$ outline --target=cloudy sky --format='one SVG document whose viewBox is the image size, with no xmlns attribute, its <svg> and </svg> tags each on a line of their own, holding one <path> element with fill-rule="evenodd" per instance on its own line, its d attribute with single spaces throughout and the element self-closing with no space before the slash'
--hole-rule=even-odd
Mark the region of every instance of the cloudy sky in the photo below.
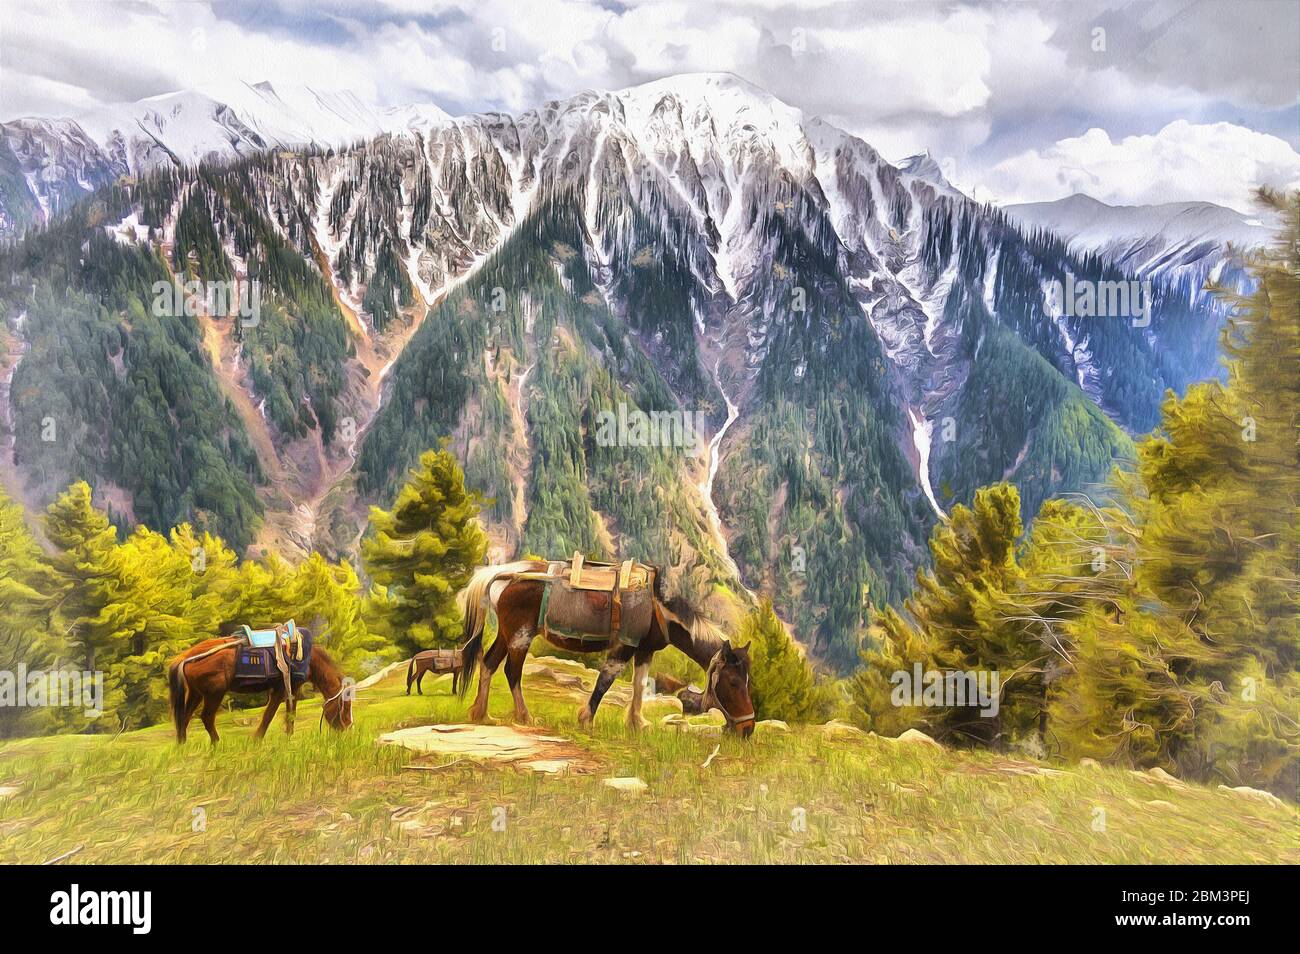
<svg viewBox="0 0 1300 954">
<path fill-rule="evenodd" d="M 620 88 L 681 72 L 723 70 L 737 73 L 800 108 L 860 135 L 893 160 L 928 149 L 957 185 L 980 198 L 1003 202 L 1047 200 L 1082 191 L 1113 204 L 1204 199 L 1247 210 L 1252 182 L 1300 186 L 1300 9 L 1297 0 L 1103 0 L 1077 3 L 839 2 L 832 0 L 696 0 L 379 0 L 370 4 L 350 0 L 0 0 L 0 120 L 30 115 L 69 115 L 192 86 L 263 80 L 348 89 L 379 106 L 431 101 L 453 113 L 491 109 L 516 112 L 586 89 Z"/>
</svg>

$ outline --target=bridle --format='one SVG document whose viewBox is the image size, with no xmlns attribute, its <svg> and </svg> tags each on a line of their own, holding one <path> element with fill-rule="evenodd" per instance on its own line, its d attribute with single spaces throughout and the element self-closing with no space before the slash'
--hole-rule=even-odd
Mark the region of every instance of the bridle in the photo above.
<svg viewBox="0 0 1300 954">
<path fill-rule="evenodd" d="M 749 713 L 738 716 L 733 715 L 720 700 L 716 694 L 715 687 L 719 674 L 723 650 L 719 650 L 710 661 L 706 676 L 706 687 L 702 702 L 705 709 L 716 708 L 722 712 L 729 725 L 734 729 L 743 723 L 752 723 L 756 721 L 756 714 L 752 707 Z M 745 683 L 747 691 L 749 686 L 749 675 L 747 671 Z"/>
<path fill-rule="evenodd" d="M 355 696 L 355 686 L 346 683 L 339 691 L 329 698 L 323 700 L 321 707 L 321 713 L 319 729 L 323 729 L 323 725 L 325 717 L 325 710 L 328 705 L 336 700 L 340 700 L 339 720 L 342 728 L 351 728 L 354 721 L 352 703 Z M 343 720 L 346 709 L 346 722 Z M 348 695 L 351 689 L 353 694 Z"/>
</svg>

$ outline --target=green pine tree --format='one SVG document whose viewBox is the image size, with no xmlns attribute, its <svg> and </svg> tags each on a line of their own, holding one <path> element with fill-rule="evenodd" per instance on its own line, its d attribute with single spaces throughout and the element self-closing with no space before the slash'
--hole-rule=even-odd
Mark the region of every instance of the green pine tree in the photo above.
<svg viewBox="0 0 1300 954">
<path fill-rule="evenodd" d="M 454 643 L 460 632 L 460 614 L 455 598 L 486 554 L 487 537 L 477 517 L 483 503 L 479 497 L 465 489 L 463 474 L 453 455 L 445 449 L 425 451 L 390 510 L 371 507 L 369 532 L 361 547 L 366 574 L 386 592 L 382 600 L 372 600 L 370 618 L 377 631 L 387 636 L 405 652 Z"/>
<path fill-rule="evenodd" d="M 47 563 L 38 542 L 25 522 L 22 508 L 0 488 L 0 671 L 16 673 L 21 663 L 32 669 L 44 667 L 57 660 L 63 649 L 62 642 L 49 625 L 52 612 L 59 590 L 59 581 Z M 0 706 L 0 739 L 26 731 L 40 731 L 46 721 L 44 714 L 11 706 Z"/>
<path fill-rule="evenodd" d="M 52 565 L 61 578 L 62 590 L 56 611 L 64 624 L 76 656 L 74 662 L 91 671 L 114 652 L 110 641 L 114 631 L 111 621 L 103 617 L 104 608 L 113 600 L 112 588 L 118 575 L 116 530 L 105 515 L 93 506 L 90 486 L 83 481 L 72 485 L 49 505 L 44 516 L 44 533 L 55 549 Z"/>
<path fill-rule="evenodd" d="M 1014 486 L 1001 484 L 979 490 L 971 507 L 955 506 L 948 522 L 935 527 L 930 542 L 934 569 L 918 574 L 917 587 L 900 612 L 888 606 L 874 615 L 869 632 L 871 643 L 862 654 L 866 667 L 856 675 L 850 687 L 863 723 L 886 735 L 915 726 L 950 741 L 1004 744 L 1038 734 L 1045 704 L 1044 677 L 1050 654 L 1041 637 L 1022 622 L 1017 608 L 1024 574 L 1017 561 L 1017 543 L 1022 531 L 1019 494 Z M 979 706 L 898 706 L 892 691 L 899 673 L 910 674 L 918 662 L 924 672 L 981 672 L 996 673 L 1001 685 L 997 716 L 987 717 Z"/>
<path fill-rule="evenodd" d="M 817 682 L 813 669 L 776 615 L 770 600 L 765 600 L 747 615 L 737 638 L 737 643 L 749 647 L 751 666 L 751 696 L 759 719 L 776 719 L 788 722 L 812 722 L 827 718 L 832 702 L 828 689 Z"/>
</svg>

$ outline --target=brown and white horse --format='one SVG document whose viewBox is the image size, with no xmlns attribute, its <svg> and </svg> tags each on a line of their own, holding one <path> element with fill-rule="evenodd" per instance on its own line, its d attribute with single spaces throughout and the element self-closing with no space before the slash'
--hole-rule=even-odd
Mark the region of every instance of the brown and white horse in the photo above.
<svg viewBox="0 0 1300 954">
<path fill-rule="evenodd" d="M 634 647 L 615 639 L 595 643 L 546 631 L 546 640 L 563 649 L 580 653 L 607 651 L 592 694 L 578 712 L 579 724 L 589 725 L 605 692 L 630 661 L 634 663 L 633 692 L 627 715 L 628 726 L 636 730 L 648 724 L 641 715 L 644 686 L 653 655 L 671 644 L 700 665 L 707 673 L 703 703 L 704 709 L 717 708 L 725 717 L 728 729 L 748 738 L 755 726 L 755 714 L 749 691 L 749 647 L 733 648 L 716 627 L 679 598 L 662 603 L 657 594 L 649 628 Z M 524 663 L 533 640 L 538 634 L 539 615 L 546 583 L 518 575 L 546 570 L 546 562 L 525 561 L 484 567 L 475 572 L 464 592 L 464 643 L 459 691 L 465 697 L 477 665 L 479 690 L 468 714 L 473 722 L 486 718 L 491 677 L 503 661 L 514 701 L 516 722 L 530 722 L 521 686 Z M 482 643 L 489 608 L 495 608 L 499 634 L 485 654 Z"/>
<path fill-rule="evenodd" d="M 213 743 L 217 742 L 216 716 L 223 698 L 229 690 L 235 674 L 238 639 L 212 638 L 200 642 L 171 660 L 168 667 L 170 704 L 178 743 L 186 742 L 188 724 L 202 705 L 201 719 Z M 306 681 L 323 694 L 323 718 L 333 729 L 345 729 L 352 725 L 352 702 L 340 669 L 322 647 L 313 644 Z M 262 738 L 286 696 L 283 684 L 273 683 L 269 690 L 269 699 L 254 737 Z M 287 723 L 288 731 L 292 731 L 292 723 Z"/>
</svg>

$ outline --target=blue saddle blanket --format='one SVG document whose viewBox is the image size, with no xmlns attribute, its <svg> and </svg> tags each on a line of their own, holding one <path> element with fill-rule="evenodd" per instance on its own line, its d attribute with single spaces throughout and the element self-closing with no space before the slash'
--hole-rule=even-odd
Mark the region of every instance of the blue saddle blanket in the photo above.
<svg viewBox="0 0 1300 954">
<path fill-rule="evenodd" d="M 283 677 L 276 660 L 275 630 L 255 630 L 245 627 L 245 643 L 237 647 L 234 679 L 231 688 L 236 691 L 259 691 L 282 685 Z M 290 626 L 292 635 L 287 648 L 291 683 L 295 688 L 307 679 L 309 673 L 313 639 L 310 631 Z"/>
</svg>

